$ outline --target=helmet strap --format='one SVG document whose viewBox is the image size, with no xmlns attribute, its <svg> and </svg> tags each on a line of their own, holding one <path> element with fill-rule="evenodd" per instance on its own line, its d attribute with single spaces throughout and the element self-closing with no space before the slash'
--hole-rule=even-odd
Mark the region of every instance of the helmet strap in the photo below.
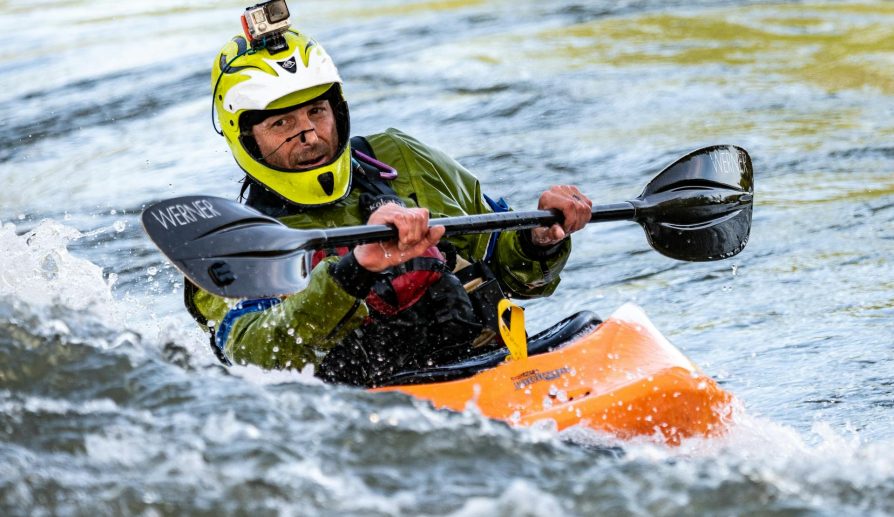
<svg viewBox="0 0 894 517">
<path fill-rule="evenodd" d="M 245 50 L 236 54 L 225 66 L 221 68 L 221 72 L 216 81 L 213 90 L 211 100 L 212 100 L 211 113 L 212 125 L 215 132 L 221 136 L 224 136 L 223 132 L 217 125 L 216 116 L 215 101 L 221 80 L 224 74 L 228 73 L 231 66 L 237 59 L 245 55 L 252 54 L 256 52 L 253 48 L 246 48 Z"/>
</svg>

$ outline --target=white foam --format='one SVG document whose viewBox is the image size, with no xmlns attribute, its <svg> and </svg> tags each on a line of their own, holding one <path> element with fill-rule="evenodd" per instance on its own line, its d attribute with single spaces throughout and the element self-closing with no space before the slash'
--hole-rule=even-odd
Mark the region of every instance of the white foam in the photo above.
<svg viewBox="0 0 894 517">
<path fill-rule="evenodd" d="M 20 236 L 15 234 L 16 226 L 8 223 L 0 227 L 0 246 L 4 250 L 0 257 L 0 296 L 10 296 L 34 306 L 62 306 L 79 311 L 101 311 L 113 304 L 110 287 L 103 277 L 102 269 L 89 261 L 71 255 L 66 248 L 68 243 L 83 236 L 78 230 L 50 220 L 45 220 L 31 231 Z"/>
<path fill-rule="evenodd" d="M 202 436 L 211 443 L 224 444 L 240 439 L 258 439 L 261 434 L 257 427 L 249 423 L 238 420 L 232 410 L 228 410 L 224 413 L 220 414 L 212 414 L 205 423 L 202 429 Z"/>
<path fill-rule="evenodd" d="M 280 384 L 297 383 L 309 385 L 322 385 L 323 381 L 314 376 L 314 365 L 308 364 L 301 370 L 286 369 L 282 370 L 267 370 L 251 364 L 244 365 L 235 365 L 229 368 L 229 373 L 256 385 L 273 385 Z"/>
<path fill-rule="evenodd" d="M 530 516 L 558 516 L 567 514 L 558 498 L 543 490 L 527 480 L 514 479 L 502 494 L 495 498 L 485 497 L 475 497 L 468 499 L 460 509 L 450 514 L 453 517 L 488 517 L 496 515 L 511 515 L 519 517 Z"/>
<path fill-rule="evenodd" d="M 184 311 L 173 315 L 159 315 L 151 300 L 140 300 L 129 294 L 117 299 L 111 290 L 118 276 L 113 271 L 105 278 L 102 267 L 86 259 L 75 256 L 67 250 L 69 244 L 88 235 L 57 221 L 45 219 L 29 232 L 17 236 L 15 224 L 7 223 L 0 227 L 0 298 L 15 308 L 27 307 L 26 313 L 38 315 L 33 331 L 40 335 L 72 336 L 98 347 L 114 347 L 128 343 L 139 344 L 143 339 L 158 343 L 171 342 L 204 342 L 201 332 Z M 98 322 L 110 334 L 94 335 L 83 327 L 91 322 Z M 136 346 L 134 350 L 139 352 L 142 347 Z"/>
</svg>

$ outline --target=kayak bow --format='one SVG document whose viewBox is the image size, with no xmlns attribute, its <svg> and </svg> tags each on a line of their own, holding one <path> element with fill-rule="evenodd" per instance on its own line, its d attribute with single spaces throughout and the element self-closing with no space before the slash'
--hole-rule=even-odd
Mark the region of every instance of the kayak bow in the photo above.
<svg viewBox="0 0 894 517">
<path fill-rule="evenodd" d="M 626 303 L 607 320 L 585 330 L 576 337 L 549 350 L 522 360 L 506 361 L 465 378 L 448 381 L 382 387 L 371 391 L 397 391 L 431 402 L 435 407 L 463 411 L 469 403 L 474 403 L 484 416 L 524 427 L 546 420 L 554 422 L 558 431 L 579 425 L 624 439 L 646 436 L 675 445 L 685 438 L 714 436 L 723 433 L 729 418 L 733 397 L 689 360 L 654 327 L 640 307 Z"/>
</svg>

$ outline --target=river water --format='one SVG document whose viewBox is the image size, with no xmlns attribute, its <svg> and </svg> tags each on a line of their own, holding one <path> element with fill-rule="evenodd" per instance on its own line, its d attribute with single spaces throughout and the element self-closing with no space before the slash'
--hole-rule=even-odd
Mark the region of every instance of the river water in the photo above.
<svg viewBox="0 0 894 517">
<path fill-rule="evenodd" d="M 293 23 L 321 41 L 340 65 L 357 135 L 397 127 L 451 153 L 477 174 L 489 194 L 532 208 L 540 190 L 553 183 L 578 183 L 598 204 L 632 199 L 658 169 L 695 147 L 719 143 L 744 146 L 753 155 L 757 193 L 751 242 L 739 257 L 715 263 L 681 263 L 653 253 L 636 225 L 596 224 L 575 237 L 573 255 L 555 296 L 525 304 L 531 329 L 542 328 L 573 310 L 589 309 L 605 316 L 627 301 L 640 304 L 669 339 L 741 401 L 743 409 L 726 437 L 686 442 L 674 449 L 645 442 L 622 444 L 578 430 L 513 429 L 470 411 L 446 414 L 397 394 L 379 395 L 319 384 L 305 373 L 220 368 L 180 303 L 182 280 L 144 236 L 137 220 L 142 207 L 159 199 L 195 193 L 235 197 L 240 173 L 210 123 L 209 70 L 215 51 L 239 29 L 239 2 L 14 1 L 3 3 L 2 26 L 9 28 L 0 54 L 0 389 L 0 513 L 5 515 L 186 514 L 323 515 L 882 515 L 894 513 L 894 59 L 894 3 L 881 1 L 829 2 L 487 0 L 292 2 Z"/>
</svg>

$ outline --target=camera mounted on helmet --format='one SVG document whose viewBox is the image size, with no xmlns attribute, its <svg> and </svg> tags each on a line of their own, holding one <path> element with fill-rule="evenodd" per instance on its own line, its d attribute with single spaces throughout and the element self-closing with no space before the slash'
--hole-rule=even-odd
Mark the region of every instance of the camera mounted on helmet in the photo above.
<svg viewBox="0 0 894 517">
<path fill-rule="evenodd" d="M 266 48 L 272 54 L 288 49 L 288 45 L 282 34 L 290 28 L 289 10 L 285 0 L 268 0 L 247 8 L 241 17 L 243 29 L 246 37 L 251 44 L 251 48 L 256 50 Z"/>
</svg>

